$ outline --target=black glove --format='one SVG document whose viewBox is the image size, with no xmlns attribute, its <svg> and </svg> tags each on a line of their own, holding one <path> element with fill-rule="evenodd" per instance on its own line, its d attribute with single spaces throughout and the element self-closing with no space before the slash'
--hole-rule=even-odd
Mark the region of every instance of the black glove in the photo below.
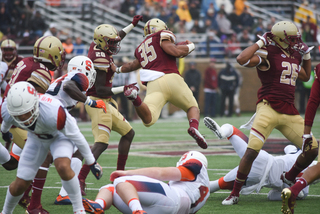
<svg viewBox="0 0 320 214">
<path fill-rule="evenodd" d="M 93 173 L 97 180 L 99 180 L 102 176 L 103 174 L 102 167 L 96 162 L 91 165 L 90 166 L 91 172 Z"/>
<path fill-rule="evenodd" d="M 9 131 L 5 133 L 2 133 L 2 138 L 5 142 L 10 144 L 12 142 L 13 138 L 13 136 L 11 132 Z"/>
</svg>

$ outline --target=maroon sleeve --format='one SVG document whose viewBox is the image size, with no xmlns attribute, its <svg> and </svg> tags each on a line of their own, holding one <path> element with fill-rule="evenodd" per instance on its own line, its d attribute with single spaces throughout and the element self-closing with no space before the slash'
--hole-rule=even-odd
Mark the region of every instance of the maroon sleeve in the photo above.
<svg viewBox="0 0 320 214">
<path fill-rule="evenodd" d="M 305 116 L 305 125 L 312 126 L 317 109 L 320 103 L 320 82 L 319 78 L 320 74 L 320 65 L 319 63 L 316 67 L 315 72 L 315 78 L 314 82 L 312 86 L 310 95 L 306 109 Z"/>
</svg>

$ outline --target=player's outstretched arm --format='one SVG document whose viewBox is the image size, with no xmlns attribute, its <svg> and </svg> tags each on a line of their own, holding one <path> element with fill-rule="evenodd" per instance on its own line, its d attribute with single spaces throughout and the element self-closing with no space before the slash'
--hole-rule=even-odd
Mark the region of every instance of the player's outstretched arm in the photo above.
<svg viewBox="0 0 320 214">
<path fill-rule="evenodd" d="M 120 31 L 119 34 L 119 35 L 121 38 L 122 40 L 138 23 L 138 22 L 143 20 L 143 16 L 141 15 L 135 15 L 133 18 L 132 22 L 127 26 Z"/>
<path fill-rule="evenodd" d="M 135 59 L 134 61 L 126 63 L 123 65 L 119 67 L 118 67 L 113 63 L 109 64 L 111 65 L 111 70 L 119 74 L 120 73 L 126 73 L 137 70 L 137 69 L 141 68 L 141 66 L 138 59 Z"/>
<path fill-rule="evenodd" d="M 181 174 L 180 170 L 176 167 L 152 167 L 148 168 L 144 168 L 132 170 L 122 171 L 123 170 L 118 170 L 111 173 L 110 177 L 110 181 L 114 181 L 117 177 L 126 176 L 137 175 L 141 175 L 156 179 L 163 181 L 170 181 L 168 180 L 175 181 L 180 181 L 181 179 Z"/>
</svg>

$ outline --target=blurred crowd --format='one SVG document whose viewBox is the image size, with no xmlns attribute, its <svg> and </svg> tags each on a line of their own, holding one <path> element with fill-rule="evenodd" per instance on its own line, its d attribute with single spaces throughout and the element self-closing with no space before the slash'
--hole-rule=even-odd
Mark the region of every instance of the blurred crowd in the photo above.
<svg viewBox="0 0 320 214">
<path fill-rule="evenodd" d="M 123 0 L 119 1 L 105 0 L 100 0 L 100 3 L 131 17 L 137 14 L 142 14 L 145 22 L 150 19 L 156 17 L 166 22 L 170 30 L 176 34 L 186 34 L 190 35 L 203 34 L 207 34 L 206 41 L 201 42 L 198 46 L 198 52 L 202 53 L 202 57 L 213 57 L 217 59 L 228 57 L 235 57 L 249 44 L 257 40 L 257 34 L 262 35 L 264 32 L 269 31 L 277 20 L 273 17 L 267 20 L 253 16 L 251 11 L 245 4 L 245 0 Z M 43 35 L 53 35 L 58 37 L 63 43 L 68 56 L 79 54 L 86 54 L 86 48 L 80 36 L 70 36 L 69 30 L 57 30 L 57 23 L 49 23 L 40 12 L 34 9 L 34 0 L 0 0 L 0 41 L 8 38 L 14 40 L 19 46 L 19 54 L 30 54 L 30 49 L 23 49 L 23 46 L 32 46 L 36 40 Z M 295 18 L 299 18 L 299 16 L 306 16 L 294 21 L 301 20 L 300 26 L 304 42 L 318 42 L 318 29 L 317 20 L 312 13 L 310 13 L 302 7 L 300 13 L 297 10 Z M 63 8 L 83 6 L 80 0 L 41 0 L 52 6 Z M 315 1 L 295 0 L 303 6 L 314 6 L 319 2 Z"/>
</svg>

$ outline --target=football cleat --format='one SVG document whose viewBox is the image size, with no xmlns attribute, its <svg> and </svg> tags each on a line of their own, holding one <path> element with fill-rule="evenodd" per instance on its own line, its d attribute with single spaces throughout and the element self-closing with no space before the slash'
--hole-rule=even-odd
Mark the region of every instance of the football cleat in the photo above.
<svg viewBox="0 0 320 214">
<path fill-rule="evenodd" d="M 286 172 L 284 172 L 282 173 L 280 178 L 283 182 L 284 183 L 290 186 L 290 187 L 294 185 L 295 182 L 291 181 L 287 179 L 286 180 L 285 174 L 286 176 Z"/>
<path fill-rule="evenodd" d="M 204 119 L 204 123 L 206 127 L 210 129 L 219 139 L 221 139 L 225 138 L 222 134 L 221 128 L 214 120 L 209 117 L 205 117 Z"/>
<path fill-rule="evenodd" d="M 31 198 L 31 196 L 26 196 L 24 195 L 20 200 L 18 203 L 19 205 L 25 209 L 27 209 L 28 205 L 29 206 Z"/>
<path fill-rule="evenodd" d="M 86 188 L 86 184 L 84 179 L 79 179 L 80 187 L 82 196 L 86 196 L 86 191 L 85 193 Z"/>
<path fill-rule="evenodd" d="M 188 130 L 189 135 L 193 137 L 196 141 L 199 146 L 204 149 L 206 149 L 208 147 L 207 143 L 205 139 L 200 133 L 198 130 L 193 127 L 190 127 Z"/>
<path fill-rule="evenodd" d="M 82 202 L 86 212 L 93 214 L 104 214 L 104 212 L 101 206 L 97 202 L 84 198 L 82 198 Z"/>
<path fill-rule="evenodd" d="M 296 198 L 289 188 L 284 188 L 281 193 L 282 203 L 281 212 L 285 214 L 293 214 L 294 212 L 294 210 Z"/>
<path fill-rule="evenodd" d="M 135 212 L 134 210 L 132 214 L 147 214 L 145 211 L 141 210 L 136 210 Z"/>
<path fill-rule="evenodd" d="M 70 205 L 72 204 L 68 195 L 63 197 L 60 195 L 59 194 L 54 203 L 54 204 L 59 205 Z"/>
<path fill-rule="evenodd" d="M 237 204 L 239 200 L 239 196 L 231 195 L 229 195 L 226 199 L 222 201 L 222 205 L 233 205 Z"/>
<path fill-rule="evenodd" d="M 133 101 L 134 100 L 137 98 L 138 94 L 139 88 L 133 84 L 129 84 L 131 85 L 126 85 L 124 88 L 124 94 L 128 99 Z"/>
<path fill-rule="evenodd" d="M 42 205 L 40 205 L 36 208 L 31 210 L 29 209 L 26 210 L 25 214 L 48 214 L 50 213 L 46 210 L 42 208 Z"/>
</svg>

